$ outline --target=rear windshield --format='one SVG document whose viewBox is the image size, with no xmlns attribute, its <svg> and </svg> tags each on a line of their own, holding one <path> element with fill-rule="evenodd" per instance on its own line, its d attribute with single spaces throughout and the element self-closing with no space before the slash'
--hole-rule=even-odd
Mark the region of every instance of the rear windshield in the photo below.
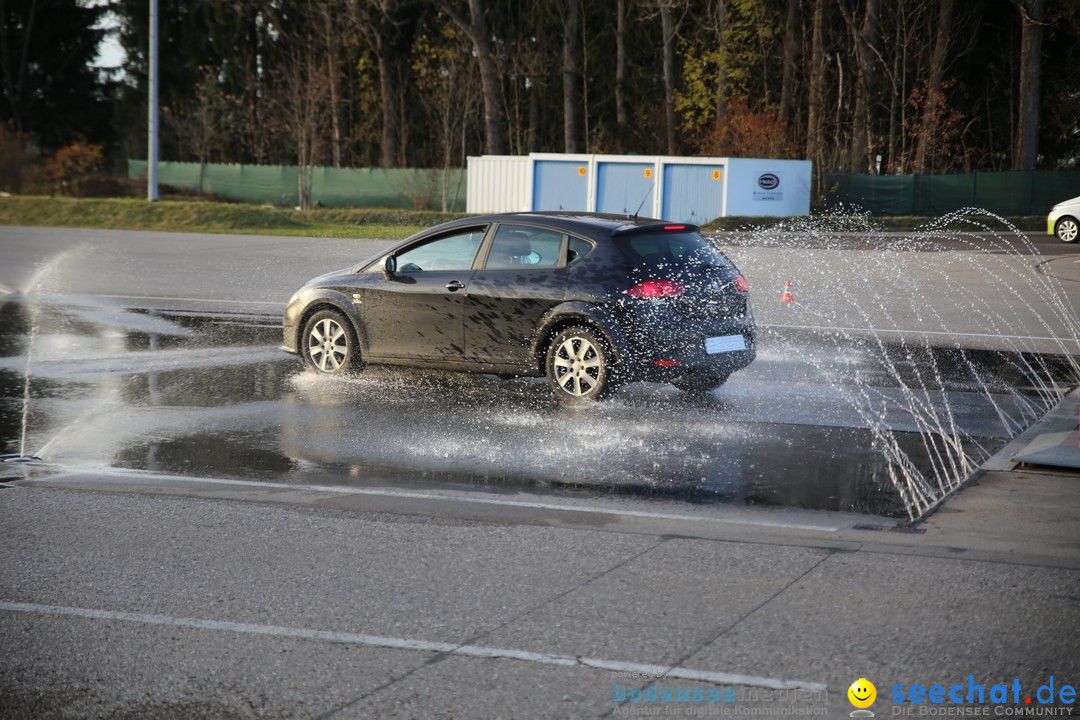
<svg viewBox="0 0 1080 720">
<path fill-rule="evenodd" d="M 712 245 L 698 232 L 662 232 L 654 233 L 631 234 L 616 238 L 616 244 L 627 259 L 636 266 L 651 266 L 656 267 L 673 266 L 678 267 L 690 265 L 726 266 L 731 264 L 726 257 Z"/>
</svg>

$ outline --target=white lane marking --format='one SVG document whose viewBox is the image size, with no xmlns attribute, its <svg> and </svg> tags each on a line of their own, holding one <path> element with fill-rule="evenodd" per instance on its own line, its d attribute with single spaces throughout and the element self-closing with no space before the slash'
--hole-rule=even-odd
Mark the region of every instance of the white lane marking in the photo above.
<svg viewBox="0 0 1080 720">
<path fill-rule="evenodd" d="M 809 330 L 833 332 L 837 331 L 904 334 L 921 335 L 956 336 L 1024 340 L 1045 340 L 1061 342 L 1080 342 L 1080 338 L 1063 338 L 1051 336 L 1028 336 L 942 331 L 847 327 L 775 324 L 761 324 L 758 328 L 775 328 Z"/>
<path fill-rule="evenodd" d="M 779 690 L 796 689 L 824 692 L 826 684 L 666 666 L 619 661 L 599 658 L 576 657 L 511 649 L 449 643 L 293 627 L 256 624 L 172 616 L 4 601 L 0 601 L 0 610 L 28 613 L 136 623 L 340 643 L 404 650 L 411 650 L 490 659 L 510 659 L 541 664 L 568 667 L 585 667 L 604 670 L 633 672 L 656 677 L 708 682 L 714 684 L 759 687 Z"/>
<path fill-rule="evenodd" d="M 126 295 L 90 295 L 93 297 L 98 297 L 107 299 L 128 300 L 142 300 L 187 302 L 210 303 L 216 304 L 227 303 L 263 305 L 286 306 L 287 302 L 273 301 L 239 300 L 228 298 L 213 299 L 178 297 L 156 296 Z"/>
<path fill-rule="evenodd" d="M 410 499 L 433 500 L 585 513 L 590 513 L 652 519 L 722 523 L 788 529 L 834 532 L 840 530 L 841 526 L 813 525 L 740 518 L 713 517 L 616 509 L 593 506 L 525 501 L 469 496 L 459 497 L 435 493 L 351 487 L 276 483 L 272 482 L 160 474 L 117 468 L 82 468 L 60 465 L 54 465 L 65 470 L 81 472 L 91 475 L 119 476 L 123 478 L 159 480 L 188 483 L 263 488 L 287 491 L 310 491 L 352 495 L 362 495 Z M 63 482 L 64 477 L 47 477 L 42 482 Z"/>
</svg>

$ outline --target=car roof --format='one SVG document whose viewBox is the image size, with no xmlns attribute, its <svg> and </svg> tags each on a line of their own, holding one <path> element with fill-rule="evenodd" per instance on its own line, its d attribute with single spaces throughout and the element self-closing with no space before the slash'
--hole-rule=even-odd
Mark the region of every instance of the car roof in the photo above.
<svg viewBox="0 0 1080 720">
<path fill-rule="evenodd" d="M 482 222 L 541 224 L 566 231 L 592 235 L 599 231 L 609 235 L 637 232 L 653 228 L 660 229 L 673 227 L 671 222 L 655 218 L 617 214 L 611 214 L 571 211 L 567 212 L 527 212 L 492 214 L 464 218 L 446 225 L 464 225 Z M 690 232 L 699 230 L 698 226 L 685 223 L 676 224 Z"/>
</svg>

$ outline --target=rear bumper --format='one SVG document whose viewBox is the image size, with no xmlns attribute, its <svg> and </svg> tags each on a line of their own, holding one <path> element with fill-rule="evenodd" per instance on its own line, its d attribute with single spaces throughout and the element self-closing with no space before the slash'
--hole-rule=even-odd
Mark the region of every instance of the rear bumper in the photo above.
<svg viewBox="0 0 1080 720">
<path fill-rule="evenodd" d="M 739 320 L 716 323 L 704 323 L 672 330 L 642 329 L 626 334 L 631 346 L 623 353 L 621 365 L 628 381 L 639 380 L 666 382 L 689 375 L 726 376 L 749 365 L 756 357 L 756 331 L 752 321 Z M 746 349 L 712 353 L 706 351 L 705 338 L 741 335 Z"/>
<path fill-rule="evenodd" d="M 654 382 L 668 382 L 689 376 L 725 377 L 736 371 L 746 367 L 756 358 L 756 349 L 750 349 L 743 351 L 729 352 L 711 356 L 707 360 L 682 362 L 678 365 L 659 366 L 654 363 L 642 363 L 630 372 L 629 380 L 642 380 Z"/>
</svg>

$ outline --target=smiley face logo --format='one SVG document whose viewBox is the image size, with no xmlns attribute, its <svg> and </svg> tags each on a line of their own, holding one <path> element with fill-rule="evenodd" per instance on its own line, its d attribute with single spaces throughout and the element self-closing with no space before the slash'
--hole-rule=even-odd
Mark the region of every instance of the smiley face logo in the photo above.
<svg viewBox="0 0 1080 720">
<path fill-rule="evenodd" d="M 873 704 L 876 698 L 876 688 L 872 683 L 864 678 L 861 678 L 852 683 L 848 690 L 848 697 L 851 704 L 857 708 L 866 708 Z"/>
</svg>

